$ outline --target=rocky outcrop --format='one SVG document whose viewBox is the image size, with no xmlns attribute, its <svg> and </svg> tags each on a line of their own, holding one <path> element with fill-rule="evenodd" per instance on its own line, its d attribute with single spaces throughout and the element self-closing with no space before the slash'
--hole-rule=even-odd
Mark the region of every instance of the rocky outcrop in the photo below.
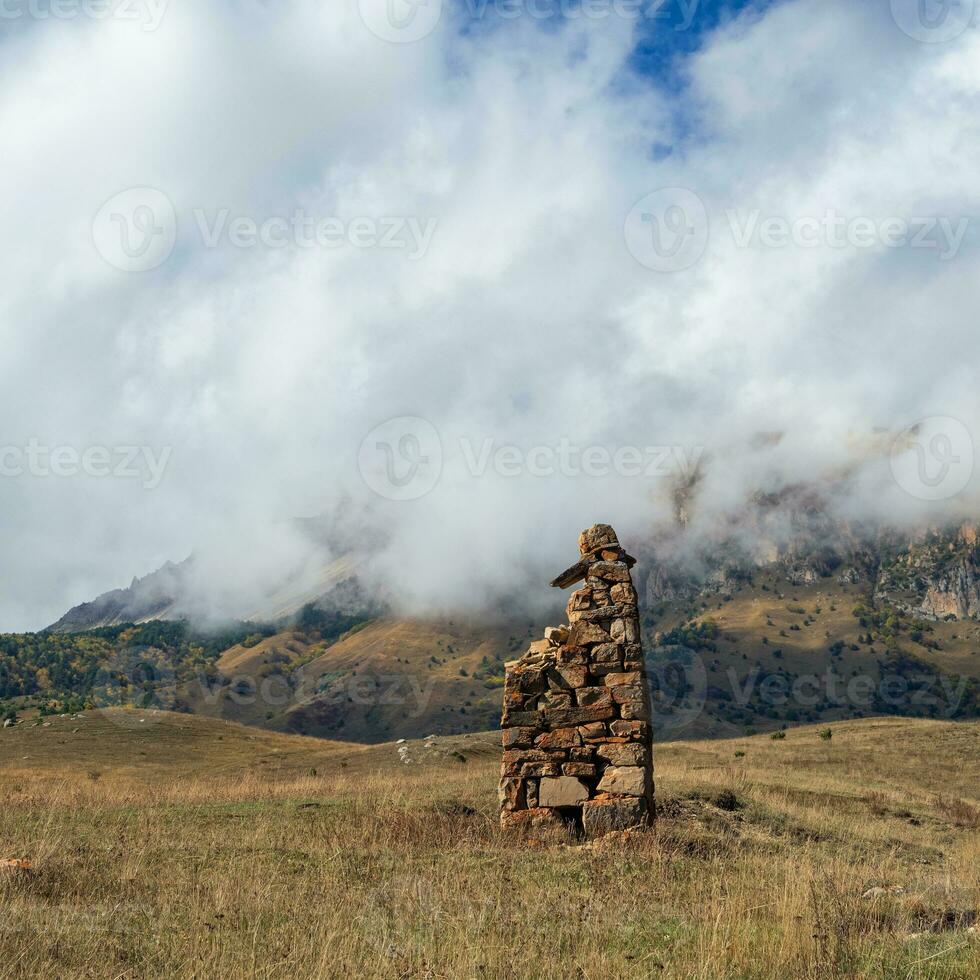
<svg viewBox="0 0 980 980">
<path fill-rule="evenodd" d="M 952 531 L 935 529 L 924 534 L 904 551 L 882 565 L 876 583 L 875 596 L 915 615 L 931 620 L 980 618 L 980 557 L 975 526 L 971 521 Z"/>
<path fill-rule="evenodd" d="M 583 583 L 571 596 L 567 605 L 569 625 L 550 628 L 519 660 L 506 664 L 502 734 L 504 750 L 499 791 L 502 826 L 512 828 L 573 825 L 590 837 L 647 823 L 653 817 L 654 803 L 650 702 L 641 643 L 636 593 L 630 571 L 635 561 L 622 549 L 612 527 L 599 524 L 582 533 L 579 540 L 580 560 L 551 583 L 562 588 Z"/>
</svg>

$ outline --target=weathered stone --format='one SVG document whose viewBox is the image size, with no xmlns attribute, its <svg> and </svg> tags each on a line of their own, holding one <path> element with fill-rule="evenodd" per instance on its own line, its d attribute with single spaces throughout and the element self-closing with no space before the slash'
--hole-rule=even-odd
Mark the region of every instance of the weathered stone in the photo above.
<svg viewBox="0 0 980 980">
<path fill-rule="evenodd" d="M 556 666 L 548 671 L 548 682 L 552 690 L 571 690 L 584 687 L 588 680 L 588 669 L 583 666 L 561 664 Z"/>
<path fill-rule="evenodd" d="M 636 642 L 638 634 L 637 625 L 635 619 L 631 614 L 612 621 L 609 627 L 609 634 L 615 642 L 623 644 L 631 644 Z"/>
<path fill-rule="evenodd" d="M 624 685 L 611 686 L 607 689 L 610 693 L 613 701 L 620 704 L 629 701 L 637 700 L 642 701 L 644 695 L 643 688 L 638 684 Z"/>
<path fill-rule="evenodd" d="M 528 779 L 524 780 L 525 786 L 525 794 L 527 807 L 532 809 L 537 808 L 539 804 L 538 797 L 538 779 Z"/>
<path fill-rule="evenodd" d="M 644 765 L 646 761 L 646 747 L 638 743 L 628 742 L 624 744 L 609 743 L 596 746 L 596 754 L 611 765 L 617 767 L 639 767 Z"/>
<path fill-rule="evenodd" d="M 526 809 L 525 781 L 519 778 L 507 777 L 501 780 L 498 791 L 498 797 L 502 809 L 511 810 Z"/>
<path fill-rule="evenodd" d="M 529 749 L 523 749 L 507 750 L 503 752 L 502 760 L 505 765 L 516 764 L 532 761 L 549 761 L 551 757 L 548 752 L 534 748 Z"/>
<path fill-rule="evenodd" d="M 558 691 L 548 691 L 540 700 L 539 705 L 546 711 L 550 709 L 566 709 L 572 707 L 573 703 L 573 697 L 571 693 Z"/>
<path fill-rule="evenodd" d="M 590 838 L 600 837 L 610 833 L 644 825 L 647 821 L 648 810 L 645 798 L 632 798 L 602 799 L 589 801 L 582 806 L 582 821 L 585 834 Z"/>
<path fill-rule="evenodd" d="M 587 666 L 587 657 L 586 652 L 581 648 L 566 646 L 555 648 L 555 664 L 566 666 Z"/>
<path fill-rule="evenodd" d="M 564 727 L 583 724 L 595 721 L 605 721 L 614 719 L 618 714 L 614 705 L 601 705 L 599 706 L 581 707 L 566 709 L 550 709 L 543 712 L 547 724 L 553 727 Z"/>
<path fill-rule="evenodd" d="M 605 548 L 612 548 L 619 549 L 619 541 L 613 528 L 607 524 L 597 524 L 582 532 L 579 537 L 579 549 L 581 555 L 586 555 Z"/>
<path fill-rule="evenodd" d="M 537 747 L 548 750 L 559 749 L 566 749 L 582 745 L 582 737 L 576 727 L 557 729 L 553 731 L 541 734 L 536 740 Z"/>
<path fill-rule="evenodd" d="M 504 698 L 504 704 L 505 710 L 523 710 L 528 702 L 529 696 L 515 689 L 505 689 Z M 535 694 L 532 699 L 537 699 Z"/>
<path fill-rule="evenodd" d="M 569 627 L 563 625 L 555 627 L 549 627 L 544 630 L 544 635 L 551 645 L 560 645 L 568 640 L 570 632 Z"/>
<path fill-rule="evenodd" d="M 649 741 L 649 727 L 646 723 L 638 721 L 617 720 L 610 723 L 609 729 L 614 735 L 627 737 L 631 739 Z"/>
<path fill-rule="evenodd" d="M 647 779 L 643 768 L 637 766 L 625 767 L 615 767 L 611 766 L 605 770 L 597 788 L 599 792 L 603 792 L 644 797 L 647 791 Z"/>
<path fill-rule="evenodd" d="M 649 707 L 645 701 L 627 701 L 619 705 L 620 713 L 621 717 L 626 720 L 637 720 L 647 722 L 650 720 L 650 712 Z"/>
<path fill-rule="evenodd" d="M 609 688 L 603 687 L 589 687 L 580 689 L 575 692 L 578 705 L 585 707 L 591 706 L 610 705 L 612 701 Z"/>
<path fill-rule="evenodd" d="M 574 646 L 584 646 L 592 644 L 605 644 L 610 642 L 610 634 L 595 624 L 580 620 L 572 625 L 569 643 Z"/>
<path fill-rule="evenodd" d="M 631 583 L 627 582 L 621 582 L 613 585 L 610 590 L 610 594 L 614 603 L 626 605 L 637 605 L 637 595 L 635 590 Z"/>
<path fill-rule="evenodd" d="M 616 605 L 603 605 L 596 608 L 582 611 L 579 617 L 581 621 L 592 623 L 596 623 L 606 628 L 603 623 L 628 614 L 632 611 L 629 607 Z"/>
<path fill-rule="evenodd" d="M 608 734 L 608 730 L 606 724 L 602 722 L 593 722 L 581 726 L 577 729 L 582 738 L 599 738 L 604 737 Z"/>
<path fill-rule="evenodd" d="M 628 582 L 630 578 L 630 573 L 627 565 L 623 562 L 598 561 L 591 565 L 588 573 L 590 578 L 598 578 L 608 582 Z"/>
<path fill-rule="evenodd" d="M 570 776 L 560 776 L 556 778 L 542 778 L 539 783 L 539 807 L 558 807 L 579 806 L 589 798 L 589 788 L 577 778 Z"/>
<path fill-rule="evenodd" d="M 531 809 L 501 812 L 501 824 L 505 829 L 517 831 L 533 831 L 552 830 L 558 831 L 564 829 L 564 823 L 558 813 L 549 809 L 539 807 Z"/>
<path fill-rule="evenodd" d="M 552 645 L 546 638 L 541 640 L 533 641 L 529 646 L 528 651 L 530 654 L 547 653 L 550 649 Z"/>
<path fill-rule="evenodd" d="M 605 686 L 614 687 L 628 685 L 639 685 L 641 680 L 639 671 L 631 671 L 629 672 L 616 672 L 605 675 L 604 682 Z"/>
<path fill-rule="evenodd" d="M 541 712 L 537 711 L 528 711 L 512 710 L 505 708 L 502 719 L 502 726 L 506 728 L 517 727 L 536 727 L 543 724 L 543 716 Z"/>
<path fill-rule="evenodd" d="M 594 647 L 590 650 L 590 658 L 593 663 L 620 664 L 621 648 L 615 643 L 608 642 Z"/>
<path fill-rule="evenodd" d="M 583 746 L 569 749 L 569 757 L 570 761 L 584 762 L 588 762 L 592 761 L 594 754 L 594 749 L 590 746 Z"/>
<path fill-rule="evenodd" d="M 530 727 L 516 727 L 502 730 L 502 744 L 504 749 L 530 748 L 534 745 L 535 739 L 538 734 L 538 730 Z"/>
<path fill-rule="evenodd" d="M 508 681 L 507 688 L 528 695 L 541 693 L 547 689 L 546 670 L 544 665 L 538 666 L 520 665 L 507 676 Z"/>
<path fill-rule="evenodd" d="M 596 773 L 596 768 L 595 764 L 583 762 L 571 761 L 562 765 L 562 771 L 563 775 L 590 779 L 595 777 Z"/>
<path fill-rule="evenodd" d="M 562 762 L 529 762 L 523 764 L 520 769 L 520 776 L 524 778 L 537 777 L 547 777 L 560 775 Z"/>
</svg>

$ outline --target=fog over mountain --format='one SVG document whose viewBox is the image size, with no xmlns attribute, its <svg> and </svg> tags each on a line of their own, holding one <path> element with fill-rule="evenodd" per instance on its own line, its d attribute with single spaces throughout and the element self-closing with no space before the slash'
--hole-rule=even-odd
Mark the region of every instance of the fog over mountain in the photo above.
<svg viewBox="0 0 980 980">
<path fill-rule="evenodd" d="M 980 254 L 980 36 L 974 23 L 940 34 L 914 22 L 917 0 L 805 0 L 697 6 L 682 44 L 645 50 L 680 22 L 629 17 L 502 18 L 476 5 L 445 2 L 431 32 L 409 44 L 376 35 L 386 0 L 239 2 L 164 4 L 157 24 L 119 19 L 15 20 L 0 28 L 0 123 L 6 190 L 0 197 L 0 370 L 5 408 L 0 438 L 0 630 L 42 629 L 75 605 L 194 553 L 197 589 L 215 606 L 233 606 L 305 568 L 313 588 L 324 564 L 357 547 L 371 554 L 369 579 L 411 610 L 449 609 L 506 594 L 565 566 L 570 536 L 599 520 L 614 524 L 626 542 L 677 516 L 678 487 L 690 487 L 688 520 L 705 533 L 757 493 L 802 484 L 824 489 L 836 517 L 916 526 L 979 513 L 973 450 L 978 409 Z M 325 514 L 333 538 L 310 540 L 293 519 Z"/>
</svg>

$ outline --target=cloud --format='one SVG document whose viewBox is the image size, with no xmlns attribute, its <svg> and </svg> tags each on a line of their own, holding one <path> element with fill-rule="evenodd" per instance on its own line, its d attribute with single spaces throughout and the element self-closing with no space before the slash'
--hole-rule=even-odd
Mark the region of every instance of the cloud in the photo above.
<svg viewBox="0 0 980 980">
<path fill-rule="evenodd" d="M 526 16 L 464 30 L 459 9 L 446 4 L 431 34 L 413 44 L 386 43 L 366 28 L 357 4 L 171 3 L 154 32 L 120 20 L 34 23 L 7 36 L 0 114 L 7 191 L 0 197 L 0 374 L 6 398 L 2 446 L 173 448 L 161 485 L 148 491 L 138 479 L 25 475 L 0 479 L 4 541 L 0 625 L 37 629 L 77 602 L 196 549 L 224 596 L 228 584 L 272 574 L 294 541 L 275 547 L 254 530 L 349 502 L 385 527 L 389 543 L 373 570 L 411 608 L 449 607 L 518 587 L 527 572 L 559 571 L 581 526 L 609 519 L 628 540 L 671 512 L 668 487 L 684 465 L 645 457 L 641 476 L 579 465 L 588 447 L 710 453 L 700 506 L 722 512 L 760 484 L 811 479 L 855 460 L 855 438 L 938 415 L 976 426 L 979 138 L 975 124 L 980 39 L 972 28 L 943 44 L 920 43 L 898 28 L 886 6 L 797 0 L 746 13 L 706 34 L 667 86 L 630 68 L 641 26 L 626 17 L 542 23 Z M 134 186 L 162 190 L 177 216 L 173 254 L 149 272 L 120 272 L 93 247 L 92 220 L 108 200 Z M 357 464 L 363 439 L 382 421 L 419 416 L 436 428 L 442 471 L 432 491 L 414 500 L 386 500 L 367 485 Z M 686 188 L 704 203 L 703 255 L 688 267 L 655 272 L 627 247 L 623 227 L 635 203 L 658 188 Z M 938 504 L 920 500 L 893 478 L 886 460 L 855 485 L 854 511 L 914 520 L 973 503 L 974 484 Z M 259 228 L 271 218 L 284 221 L 289 244 L 205 244 L 221 213 Z M 517 476 L 493 456 L 481 476 L 466 461 L 487 442 L 517 449 Z M 298 244 L 295 213 L 304 229 L 330 218 L 342 244 Z M 420 258 L 379 239 L 408 240 L 411 219 L 435 229 Z M 736 452 L 756 431 L 783 431 L 781 444 L 763 453 Z M 768 218 L 786 224 L 789 243 L 775 244 L 758 230 Z M 792 242 L 831 213 L 812 247 Z M 577 451 L 579 473 L 561 467 L 563 442 Z M 535 476 L 528 461 L 552 454 L 553 472 Z M 916 247 L 917 220 L 936 222 Z M 665 211 L 637 228 L 652 235 Z M 256 548 L 278 556 L 265 571 Z"/>
</svg>

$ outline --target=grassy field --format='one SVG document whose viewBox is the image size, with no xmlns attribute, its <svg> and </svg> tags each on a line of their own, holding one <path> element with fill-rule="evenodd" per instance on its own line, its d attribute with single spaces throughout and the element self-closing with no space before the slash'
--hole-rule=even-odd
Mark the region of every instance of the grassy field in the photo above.
<svg viewBox="0 0 980 980">
<path fill-rule="evenodd" d="M 91 712 L 0 732 L 0 858 L 30 860 L 34 873 L 0 872 L 0 977 L 562 977 L 793 977 L 976 977 L 980 971 L 980 936 L 973 928 L 980 902 L 980 724 L 873 718 L 836 724 L 828 741 L 814 728 L 791 729 L 781 741 L 765 737 L 658 745 L 656 759 L 661 818 L 652 832 L 585 845 L 570 839 L 514 839 L 501 836 L 496 821 L 497 752 L 494 735 L 475 735 L 365 747 L 287 736 L 190 716 L 131 712 Z"/>
</svg>

